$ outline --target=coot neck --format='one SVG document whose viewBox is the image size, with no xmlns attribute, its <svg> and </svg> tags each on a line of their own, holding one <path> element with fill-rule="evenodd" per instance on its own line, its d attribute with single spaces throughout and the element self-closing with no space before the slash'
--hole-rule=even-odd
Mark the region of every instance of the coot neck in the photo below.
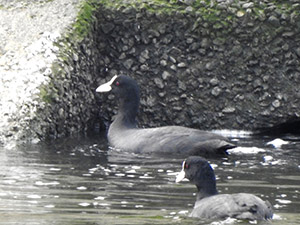
<svg viewBox="0 0 300 225">
<path fill-rule="evenodd" d="M 216 188 L 216 179 L 213 171 L 211 167 L 209 165 L 208 167 L 198 170 L 197 174 L 195 177 L 194 182 L 197 187 L 198 191 L 197 196 L 197 200 L 199 200 L 203 198 L 218 194 L 218 192 Z"/>
<path fill-rule="evenodd" d="M 197 200 L 200 200 L 207 197 L 218 194 L 218 192 L 216 188 L 216 185 L 210 184 L 212 185 L 207 185 L 203 186 L 203 184 L 201 187 L 197 185 L 198 192 L 197 195 Z"/>
<path fill-rule="evenodd" d="M 114 124 L 118 126 L 120 128 L 124 127 L 125 128 L 136 128 L 136 117 L 138 112 L 139 102 L 139 98 L 140 97 L 136 96 L 133 98 L 128 98 L 120 97 L 119 101 L 118 112 L 118 113 L 113 123 Z"/>
</svg>

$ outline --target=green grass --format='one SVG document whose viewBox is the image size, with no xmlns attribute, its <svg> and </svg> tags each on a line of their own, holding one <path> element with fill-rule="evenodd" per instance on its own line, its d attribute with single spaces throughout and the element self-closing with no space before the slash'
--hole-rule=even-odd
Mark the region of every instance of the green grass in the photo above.
<svg viewBox="0 0 300 225">
<path fill-rule="evenodd" d="M 73 23 L 74 33 L 75 33 L 77 37 L 84 37 L 90 32 L 92 25 L 95 20 L 95 12 L 100 6 L 99 1 L 93 0 L 88 0 L 84 2 L 83 2 L 80 8 L 78 15 L 74 24 Z"/>
</svg>

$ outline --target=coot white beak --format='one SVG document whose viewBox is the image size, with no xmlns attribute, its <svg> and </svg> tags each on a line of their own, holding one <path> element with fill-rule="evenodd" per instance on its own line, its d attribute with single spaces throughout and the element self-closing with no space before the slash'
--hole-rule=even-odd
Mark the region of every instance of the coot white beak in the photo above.
<svg viewBox="0 0 300 225">
<path fill-rule="evenodd" d="M 185 161 L 183 161 L 182 166 L 182 170 L 180 172 L 176 177 L 176 183 L 178 183 L 182 181 L 185 177 L 185 170 L 184 172 Z"/>
<path fill-rule="evenodd" d="M 111 91 L 112 87 L 111 86 L 117 77 L 117 75 L 115 75 L 110 81 L 99 86 L 96 90 L 96 92 L 107 92 Z"/>
</svg>

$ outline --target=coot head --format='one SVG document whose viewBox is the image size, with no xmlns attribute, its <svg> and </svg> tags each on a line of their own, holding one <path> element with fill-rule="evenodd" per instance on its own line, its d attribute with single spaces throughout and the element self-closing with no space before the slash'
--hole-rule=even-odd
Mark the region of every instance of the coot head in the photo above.
<svg viewBox="0 0 300 225">
<path fill-rule="evenodd" d="M 177 175 L 176 180 L 177 183 L 181 181 L 186 177 L 189 181 L 197 186 L 199 192 L 198 193 L 197 199 L 201 199 L 201 198 L 217 194 L 216 184 L 216 180 L 214 172 L 212 168 L 208 162 L 203 158 L 198 156 L 192 156 L 182 162 L 182 168 L 181 172 Z"/>
<path fill-rule="evenodd" d="M 118 75 L 120 76 L 115 75 L 110 81 L 106 83 L 99 86 L 96 90 L 96 92 L 110 92 L 114 93 L 119 102 L 119 112 L 122 113 L 127 113 L 132 116 L 130 117 L 135 117 L 138 110 L 140 98 L 140 94 L 139 87 L 136 81 L 133 79 L 127 76 L 123 75 Z"/>
<path fill-rule="evenodd" d="M 115 75 L 110 81 L 106 83 L 99 86 L 96 90 L 96 92 L 109 92 L 111 91 L 116 94 L 118 98 L 134 98 L 139 97 L 139 88 L 137 82 L 133 79 L 127 76 L 123 75 L 118 75 L 120 76 Z"/>
</svg>

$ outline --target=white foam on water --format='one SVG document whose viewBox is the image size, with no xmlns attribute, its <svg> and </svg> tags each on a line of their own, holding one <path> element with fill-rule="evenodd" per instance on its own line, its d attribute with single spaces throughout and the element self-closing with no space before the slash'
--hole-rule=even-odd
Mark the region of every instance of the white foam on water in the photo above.
<svg viewBox="0 0 300 225">
<path fill-rule="evenodd" d="M 266 152 L 266 150 L 261 148 L 255 147 L 238 147 L 231 149 L 230 149 L 226 151 L 230 154 L 255 154 L 261 152 Z"/>
<path fill-rule="evenodd" d="M 221 135 L 226 136 L 224 137 L 238 138 L 242 138 L 251 136 L 253 133 L 251 131 L 237 130 L 221 129 L 223 130 L 212 130 L 211 132 Z"/>
<path fill-rule="evenodd" d="M 90 205 L 90 203 L 88 203 L 84 202 L 82 203 L 77 204 L 84 207 L 86 207 Z"/>
<path fill-rule="evenodd" d="M 288 204 L 292 203 L 292 201 L 284 199 L 275 199 L 275 201 L 279 202 L 281 204 Z"/>
<path fill-rule="evenodd" d="M 87 187 L 83 186 L 79 186 L 81 187 L 78 187 L 75 189 L 80 190 L 87 190 Z"/>
<path fill-rule="evenodd" d="M 288 141 L 285 141 L 279 138 L 277 138 L 269 142 L 267 142 L 267 145 L 271 145 L 275 148 L 279 148 L 283 145 L 285 145 L 289 143 Z"/>
</svg>

